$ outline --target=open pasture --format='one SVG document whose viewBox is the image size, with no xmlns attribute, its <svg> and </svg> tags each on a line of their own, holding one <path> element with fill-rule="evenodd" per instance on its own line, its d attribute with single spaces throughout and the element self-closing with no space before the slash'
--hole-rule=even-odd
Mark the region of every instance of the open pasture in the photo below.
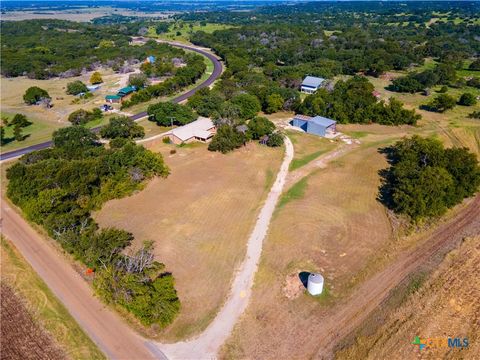
<svg viewBox="0 0 480 360">
<path fill-rule="evenodd" d="M 94 217 L 101 227 L 113 226 L 132 232 L 137 242 L 132 246 L 139 246 L 143 240 L 154 240 L 156 259 L 166 264 L 168 270 L 173 272 L 182 306 L 179 316 L 163 334 L 149 334 L 169 340 L 176 340 L 190 336 L 205 328 L 213 318 L 226 297 L 235 268 L 242 260 L 246 250 L 245 245 L 261 205 L 273 182 L 283 156 L 282 149 L 267 147 L 252 143 L 228 155 L 209 152 L 204 144 L 194 143 L 182 147 L 164 144 L 160 140 L 147 144 L 152 150 L 161 152 L 172 172 L 167 179 L 153 179 L 143 191 L 124 199 L 109 201 Z M 176 150 L 172 156 L 170 150 Z"/>
</svg>

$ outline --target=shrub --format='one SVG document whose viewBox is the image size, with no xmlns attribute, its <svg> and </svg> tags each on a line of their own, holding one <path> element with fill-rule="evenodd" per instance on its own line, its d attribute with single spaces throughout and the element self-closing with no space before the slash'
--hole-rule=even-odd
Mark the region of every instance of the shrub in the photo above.
<svg viewBox="0 0 480 360">
<path fill-rule="evenodd" d="M 166 144 L 170 144 L 171 143 L 171 139 L 167 136 L 168 137 L 163 137 L 162 140 L 162 142 Z"/>
<path fill-rule="evenodd" d="M 27 89 L 23 97 L 23 98 L 25 102 L 26 103 L 30 105 L 35 104 L 39 102 L 43 99 L 51 99 L 47 91 L 35 86 L 34 86 Z"/>
<path fill-rule="evenodd" d="M 282 146 L 284 142 L 284 138 L 283 134 L 277 131 L 269 135 L 266 145 L 270 147 L 277 147 Z"/>
<path fill-rule="evenodd" d="M 477 102 L 475 95 L 474 95 L 470 93 L 463 93 L 460 98 L 458 102 L 459 105 L 468 106 L 472 106 L 476 104 Z"/>
<path fill-rule="evenodd" d="M 445 94 L 441 94 L 436 97 L 430 102 L 426 105 L 426 108 L 431 111 L 434 111 L 442 113 L 450 109 L 454 108 L 456 104 L 456 100 L 452 96 Z"/>
<path fill-rule="evenodd" d="M 252 139 L 257 140 L 258 140 L 265 135 L 271 134 L 275 129 L 275 126 L 273 122 L 264 117 L 254 117 L 253 119 L 248 122 L 248 129 Z"/>
<path fill-rule="evenodd" d="M 9 122 L 8 126 L 19 126 L 20 128 L 25 127 L 26 127 L 32 124 L 32 122 L 28 120 L 26 116 L 18 113 L 14 115 L 13 119 Z"/>
<path fill-rule="evenodd" d="M 100 109 L 96 108 L 95 108 L 90 112 L 83 109 L 80 109 L 73 112 L 69 115 L 68 120 L 70 122 L 74 125 L 83 125 L 93 120 L 98 119 L 103 117 L 103 115 Z"/>
<path fill-rule="evenodd" d="M 100 73 L 99 72 L 95 72 L 91 75 L 90 79 L 90 83 L 93 84 L 99 84 L 103 82 L 103 80 Z"/>
<path fill-rule="evenodd" d="M 66 93 L 72 95 L 77 95 L 81 93 L 85 93 L 88 92 L 88 88 L 86 86 L 82 81 L 78 80 L 77 80 L 67 84 L 67 88 Z"/>
</svg>

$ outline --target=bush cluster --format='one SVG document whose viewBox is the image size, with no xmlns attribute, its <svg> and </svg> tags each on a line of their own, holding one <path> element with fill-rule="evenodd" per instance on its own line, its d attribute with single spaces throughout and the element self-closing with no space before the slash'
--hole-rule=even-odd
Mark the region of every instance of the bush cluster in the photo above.
<svg viewBox="0 0 480 360">
<path fill-rule="evenodd" d="M 146 325 L 156 323 L 163 326 L 171 322 L 177 313 L 180 305 L 175 290 L 172 276 L 164 271 L 164 265 L 154 261 L 150 246 L 145 246 L 137 252 L 129 255 L 123 251 L 133 240 L 132 234 L 118 229 L 99 229 L 91 216 L 91 211 L 98 208 L 108 200 L 125 196 L 141 188 L 144 182 L 154 176 L 166 177 L 169 171 L 160 154 L 156 154 L 125 140 L 122 145 L 107 149 L 99 143 L 95 134 L 80 126 L 73 126 L 57 130 L 53 136 L 53 148 L 33 152 L 24 156 L 7 170 L 8 185 L 7 196 L 23 210 L 28 219 L 42 226 L 66 250 L 79 260 L 96 271 L 94 286 L 103 299 L 113 302 L 125 308 Z"/>
</svg>

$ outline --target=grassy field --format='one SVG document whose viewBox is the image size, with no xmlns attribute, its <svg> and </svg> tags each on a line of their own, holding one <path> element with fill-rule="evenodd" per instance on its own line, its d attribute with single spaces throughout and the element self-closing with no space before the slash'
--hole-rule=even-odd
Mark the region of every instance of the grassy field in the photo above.
<svg viewBox="0 0 480 360">
<path fill-rule="evenodd" d="M 426 103 L 435 93 L 428 97 L 418 94 L 399 94 L 384 90 L 390 80 L 369 78 L 385 100 L 393 95 L 404 102 L 407 107 L 416 109 L 424 118 L 415 126 L 392 127 L 379 125 L 339 125 L 338 130 L 362 141 L 360 145 L 331 163 L 325 169 L 313 169 L 311 173 L 285 190 L 277 207 L 264 248 L 251 302 L 246 312 L 222 350 L 222 357 L 231 359 L 254 358 L 260 359 L 281 358 L 309 358 L 316 352 L 315 329 L 320 329 L 333 304 L 337 304 L 347 297 L 360 283 L 386 265 L 399 253 L 408 247 L 417 245 L 418 236 L 400 232 L 391 221 L 385 208 L 376 200 L 379 183 L 378 171 L 388 166 L 385 159 L 377 150 L 405 137 L 415 134 L 438 137 L 448 146 L 466 146 L 478 155 L 480 151 L 480 121 L 466 118 L 468 114 L 479 107 L 457 107 L 443 114 L 418 110 L 419 105 Z M 328 302 L 306 295 L 304 288 L 298 297 L 286 296 L 292 282 L 301 271 L 318 271 L 324 275 L 329 293 Z M 449 93 L 458 97 L 464 90 L 450 88 Z M 308 159 L 307 154 L 315 152 L 314 147 L 299 157 Z M 294 146 L 298 146 L 298 140 L 294 138 Z M 298 134 L 302 139 L 305 134 Z"/>
<path fill-rule="evenodd" d="M 227 155 L 207 151 L 206 145 L 197 143 L 182 147 L 164 144 L 160 140 L 147 144 L 152 150 L 162 152 L 172 174 L 166 179 L 153 179 L 143 191 L 124 199 L 108 202 L 94 217 L 102 227 L 114 226 L 134 233 L 138 245 L 143 240 L 153 240 L 155 244 L 155 255 L 173 272 L 182 306 L 179 318 L 161 334 L 149 334 L 169 340 L 176 340 L 190 336 L 205 328 L 213 318 L 226 297 L 235 268 L 243 258 L 246 249 L 245 245 L 263 200 L 270 189 L 283 157 L 282 149 L 270 148 L 253 143 Z M 170 154 L 170 150 L 176 150 L 175 154 Z"/>
<path fill-rule="evenodd" d="M 156 37 L 162 39 L 175 41 L 187 43 L 190 42 L 190 36 L 194 33 L 198 31 L 203 31 L 207 33 L 212 33 L 217 30 L 222 30 L 227 29 L 233 27 L 225 24 L 210 23 L 206 23 L 204 27 L 198 22 L 187 22 L 179 21 L 171 23 L 170 27 L 168 32 L 157 35 L 155 31 L 155 27 L 149 27 L 149 36 Z"/>
<path fill-rule="evenodd" d="M 90 110 L 105 103 L 104 98 L 106 94 L 114 93 L 127 83 L 129 74 L 114 74 L 110 69 L 101 69 L 101 73 L 104 82 L 99 90 L 93 92 L 94 96 L 89 99 L 76 101 L 76 96 L 65 94 L 66 84 L 79 79 L 88 85 L 91 73 L 77 77 L 65 79 L 56 78 L 47 80 L 37 80 L 24 77 L 10 78 L 1 78 L 1 102 L 0 111 L 3 116 L 11 117 L 16 113 L 25 114 L 34 124 L 24 129 L 24 134 L 30 135 L 23 142 L 12 141 L 1 148 L 3 152 L 12 150 L 45 141 L 51 138 L 51 134 L 58 128 L 69 125 L 68 116 L 71 112 L 80 109 Z M 34 105 L 26 105 L 23 101 L 23 95 L 30 86 L 37 86 L 47 91 L 52 98 L 53 107 L 49 109 Z M 91 127 L 99 125 L 100 121 L 90 123 Z M 7 128 L 7 138 L 13 129 Z M 103 124 L 108 120 L 104 119 Z"/>
<path fill-rule="evenodd" d="M 292 141 L 294 146 L 295 154 L 289 169 L 291 171 L 295 170 L 309 163 L 328 151 L 332 150 L 336 146 L 334 141 L 317 136 L 296 131 L 287 131 L 287 134 Z"/>
<path fill-rule="evenodd" d="M 36 322 L 47 331 L 71 359 L 105 359 L 105 357 L 83 331 L 59 301 L 11 243 L 1 237 L 1 281 L 9 285 L 15 292 L 18 296 L 22 297 L 26 304 L 29 312 Z"/>
<path fill-rule="evenodd" d="M 432 274 L 424 283 L 413 283 L 410 293 L 401 306 L 388 314 L 385 323 L 376 330 L 366 329 L 356 337 L 353 345 L 336 353 L 336 359 L 378 359 L 385 358 L 400 359 L 415 358 L 419 357 L 433 359 L 447 358 L 452 359 L 474 359 L 480 352 L 478 323 L 480 288 L 478 280 L 478 265 L 480 261 L 480 237 L 467 239 L 459 249 L 452 252 L 447 256 L 437 271 Z M 446 347 L 424 349 L 420 352 L 418 347 L 411 344 L 415 336 L 419 336 L 424 339 L 429 338 L 468 337 L 469 343 L 468 349 L 450 349 Z M 396 349 L 392 355 L 392 348 Z"/>
</svg>

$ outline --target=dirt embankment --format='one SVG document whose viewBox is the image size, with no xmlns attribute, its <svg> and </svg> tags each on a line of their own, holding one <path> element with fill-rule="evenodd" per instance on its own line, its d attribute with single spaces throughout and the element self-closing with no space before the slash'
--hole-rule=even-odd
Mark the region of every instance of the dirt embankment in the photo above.
<svg viewBox="0 0 480 360">
<path fill-rule="evenodd" d="M 410 295 L 400 307 L 390 312 L 384 324 L 372 333 L 368 334 L 368 329 L 364 329 L 364 333 L 356 337 L 353 345 L 335 354 L 338 359 L 351 359 L 355 358 L 370 359 L 410 359 L 414 358 L 427 359 L 449 358 L 454 359 L 476 359 L 480 353 L 480 301 L 480 283 L 477 278 L 480 271 L 480 236 L 468 239 L 457 249 L 449 253 L 437 270 L 429 278 L 419 290 Z M 440 339 L 444 341 L 449 338 L 468 339 L 469 345 L 463 348 L 450 348 L 446 346 L 429 346 L 427 339 Z M 414 336 L 419 336 L 427 345 L 424 349 L 420 350 L 418 346 L 412 344 Z"/>
<path fill-rule="evenodd" d="M 453 219 L 441 225 L 423 241 L 421 245 L 414 249 L 401 255 L 396 262 L 368 280 L 356 291 L 348 302 L 339 306 L 337 311 L 325 321 L 322 331 L 317 335 L 318 341 L 318 351 L 316 358 L 325 359 L 332 358 L 335 345 L 361 325 L 364 320 L 387 298 L 392 290 L 423 264 L 435 257 L 444 254 L 460 243 L 463 238 L 480 234 L 480 196 L 478 196 Z M 463 284 L 468 287 L 470 283 Z"/>
</svg>

